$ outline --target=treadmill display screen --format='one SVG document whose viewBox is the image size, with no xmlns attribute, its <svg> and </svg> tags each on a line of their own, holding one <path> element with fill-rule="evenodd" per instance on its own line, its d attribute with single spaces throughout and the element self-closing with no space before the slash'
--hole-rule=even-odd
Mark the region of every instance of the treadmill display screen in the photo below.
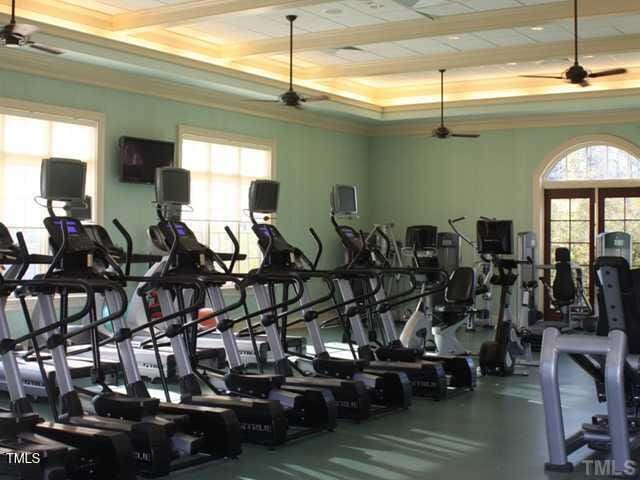
<svg viewBox="0 0 640 480">
<path fill-rule="evenodd" d="M 185 226 L 181 224 L 176 224 L 176 230 L 178 234 L 178 236 L 183 237 L 187 235 L 187 232 Z"/>
<path fill-rule="evenodd" d="M 76 235 L 80 232 L 78 232 L 78 227 L 76 222 L 71 220 L 66 222 L 67 233 L 72 235 Z M 55 221 L 54 223 L 58 226 L 62 226 L 62 221 Z"/>
</svg>

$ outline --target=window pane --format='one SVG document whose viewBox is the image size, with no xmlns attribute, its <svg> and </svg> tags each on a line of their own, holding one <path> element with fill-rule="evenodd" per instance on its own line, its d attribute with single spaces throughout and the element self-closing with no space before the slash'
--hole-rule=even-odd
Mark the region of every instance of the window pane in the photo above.
<svg viewBox="0 0 640 480">
<path fill-rule="evenodd" d="M 182 145 L 182 154 L 181 163 L 183 168 L 194 171 L 208 172 L 210 168 L 209 161 L 209 155 L 210 149 L 207 143 L 188 140 L 183 140 Z"/>
<path fill-rule="evenodd" d="M 630 234 L 632 238 L 632 240 L 640 241 L 640 221 L 629 221 L 625 222 L 626 232 Z"/>
<path fill-rule="evenodd" d="M 550 170 L 546 180 L 551 181 L 594 180 L 619 179 L 640 178 L 640 160 L 634 157 L 627 152 L 616 147 L 605 145 L 593 145 L 569 152 L 556 163 Z"/>
<path fill-rule="evenodd" d="M 570 216 L 570 199 L 551 199 L 551 220 L 569 220 Z"/>
<path fill-rule="evenodd" d="M 566 159 L 567 169 L 567 180 L 582 180 L 587 178 L 587 164 L 586 151 L 583 149 L 581 149 L 576 151 L 569 154 Z"/>
<path fill-rule="evenodd" d="M 244 176 L 250 176 L 256 178 L 266 178 L 270 177 L 269 152 L 264 150 L 260 150 L 245 148 L 241 148 L 241 168 L 240 173 Z"/>
<path fill-rule="evenodd" d="M 216 173 L 230 175 L 239 173 L 239 148 L 225 145 L 211 145 L 212 170 L 211 171 Z"/>
<path fill-rule="evenodd" d="M 637 197 L 625 198 L 626 212 L 626 219 L 635 219 L 640 220 L 640 198 Z"/>
<path fill-rule="evenodd" d="M 22 117 L 8 116 L 4 116 L 4 141 L 3 150 L 7 153 L 37 156 L 42 158 L 49 153 L 49 122 L 42 120 Z"/>
<path fill-rule="evenodd" d="M 210 186 L 213 200 L 211 202 L 211 211 L 212 213 L 211 220 L 225 220 L 232 221 L 237 220 L 238 213 L 240 210 L 239 205 L 240 195 L 238 183 L 232 179 L 228 180 L 220 177 L 212 182 Z"/>
<path fill-rule="evenodd" d="M 615 148 L 608 148 L 607 151 L 608 178 L 612 178 L 616 179 L 621 178 L 628 178 L 630 173 L 629 164 L 629 156 L 622 150 Z"/>
<path fill-rule="evenodd" d="M 580 265 L 589 265 L 589 244 L 571 244 L 570 248 L 572 261 L 573 262 Z"/>
<path fill-rule="evenodd" d="M 632 250 L 632 268 L 640 268 L 640 243 L 633 243 Z"/>
<path fill-rule="evenodd" d="M 51 141 L 52 145 L 51 152 L 51 156 L 81 160 L 86 161 L 94 158 L 96 145 L 95 136 L 95 128 L 82 125 L 75 125 L 66 123 L 54 122 L 52 125 L 52 136 Z"/>
<path fill-rule="evenodd" d="M 571 221 L 571 242 L 589 242 L 589 236 L 590 230 L 588 221 Z"/>
<path fill-rule="evenodd" d="M 570 222 L 566 221 L 551 221 L 550 225 L 551 231 L 551 243 L 562 243 L 570 241 Z"/>
<path fill-rule="evenodd" d="M 586 198 L 572 198 L 570 204 L 571 211 L 570 214 L 570 218 L 573 220 L 588 220 L 590 211 L 590 200 Z"/>
<path fill-rule="evenodd" d="M 625 218 L 625 205 L 624 198 L 605 198 L 604 214 L 605 220 L 621 220 Z"/>
<path fill-rule="evenodd" d="M 605 221 L 605 232 L 624 232 L 625 224 L 624 226 L 624 221 Z"/>
</svg>

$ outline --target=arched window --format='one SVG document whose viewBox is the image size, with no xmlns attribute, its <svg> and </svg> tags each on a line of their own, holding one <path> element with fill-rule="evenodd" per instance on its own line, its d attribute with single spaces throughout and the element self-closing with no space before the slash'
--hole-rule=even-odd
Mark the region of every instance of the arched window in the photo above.
<svg viewBox="0 0 640 480">
<path fill-rule="evenodd" d="M 594 280 L 592 266 L 596 256 L 596 237 L 600 232 L 621 231 L 629 233 L 633 243 L 631 259 L 632 267 L 640 268 L 640 148 L 624 139 L 609 135 L 594 135 L 574 139 L 551 152 L 540 165 L 534 177 L 534 219 L 537 223 L 543 262 L 548 265 L 554 261 L 556 248 L 566 248 L 570 249 L 572 261 L 583 269 L 585 286 L 589 294 L 590 300 L 594 300 L 591 286 Z M 545 313 L 550 314 L 548 299 L 545 299 Z M 547 270 L 544 275 L 550 282 L 553 273 Z"/>
<path fill-rule="evenodd" d="M 549 182 L 576 181 L 628 180 L 633 179 L 640 179 L 640 160 L 627 151 L 612 145 L 600 144 L 589 144 L 566 152 L 551 168 L 546 176 L 545 180 Z"/>
</svg>

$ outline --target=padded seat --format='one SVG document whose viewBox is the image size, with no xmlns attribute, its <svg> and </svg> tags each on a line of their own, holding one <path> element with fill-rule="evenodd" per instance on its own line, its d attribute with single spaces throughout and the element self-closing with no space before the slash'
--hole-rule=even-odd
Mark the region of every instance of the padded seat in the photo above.
<svg viewBox="0 0 640 480">
<path fill-rule="evenodd" d="M 616 268 L 618 274 L 618 278 L 624 311 L 625 329 L 628 340 L 629 354 L 640 354 L 640 301 L 638 297 L 640 294 L 640 271 L 636 270 L 632 271 L 624 258 L 620 257 L 599 257 L 596 261 L 594 267 L 596 273 L 599 268 L 606 267 Z M 607 336 L 610 330 L 607 310 L 601 290 L 601 288 L 598 289 L 599 315 L 596 331 L 597 335 Z M 600 287 L 599 277 L 596 274 L 596 281 Z"/>
<path fill-rule="evenodd" d="M 474 298 L 476 294 L 476 278 L 475 271 L 469 267 L 458 267 L 452 274 L 447 285 L 445 292 L 445 303 L 438 305 L 434 308 L 434 312 L 437 314 L 434 322 L 434 326 L 441 325 L 449 326 L 458 323 L 468 312 L 474 303 Z"/>
<path fill-rule="evenodd" d="M 556 248 L 555 255 L 555 276 L 552 287 L 552 303 L 558 308 L 566 307 L 575 303 L 577 292 L 572 270 L 570 252 L 568 248 Z"/>
</svg>

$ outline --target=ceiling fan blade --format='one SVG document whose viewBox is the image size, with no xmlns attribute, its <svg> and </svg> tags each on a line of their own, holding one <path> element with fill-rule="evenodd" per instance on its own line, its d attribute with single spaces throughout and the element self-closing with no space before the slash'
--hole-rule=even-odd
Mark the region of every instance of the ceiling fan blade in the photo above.
<svg viewBox="0 0 640 480">
<path fill-rule="evenodd" d="M 261 103 L 281 103 L 281 100 L 279 99 L 270 100 L 264 99 L 245 99 L 244 101 L 248 102 Z"/>
<path fill-rule="evenodd" d="M 317 102 L 330 100 L 330 97 L 326 95 L 320 95 L 318 96 L 308 97 L 304 97 L 300 98 L 300 101 L 305 103 L 312 102 Z"/>
<path fill-rule="evenodd" d="M 519 77 L 524 78 L 538 78 L 551 79 L 564 80 L 564 77 L 558 76 L 535 75 L 534 75 L 519 75 Z"/>
<path fill-rule="evenodd" d="M 627 69 L 623 68 L 619 68 L 615 69 L 611 69 L 598 72 L 593 72 L 589 74 L 590 79 L 591 78 L 596 78 L 600 77 L 618 75 L 627 73 Z"/>
<path fill-rule="evenodd" d="M 16 24 L 12 26 L 12 30 L 13 32 L 26 38 L 33 34 L 39 30 L 38 27 L 32 25 L 26 24 Z"/>
<path fill-rule="evenodd" d="M 45 45 L 33 42 L 29 42 L 27 45 L 32 48 L 38 50 L 43 51 L 43 52 L 55 55 L 60 55 L 64 53 L 65 52 L 61 50 L 54 47 L 52 47 Z"/>
<path fill-rule="evenodd" d="M 473 134 L 455 133 L 451 133 L 450 137 L 469 138 L 478 138 L 481 136 L 478 134 Z"/>
</svg>

